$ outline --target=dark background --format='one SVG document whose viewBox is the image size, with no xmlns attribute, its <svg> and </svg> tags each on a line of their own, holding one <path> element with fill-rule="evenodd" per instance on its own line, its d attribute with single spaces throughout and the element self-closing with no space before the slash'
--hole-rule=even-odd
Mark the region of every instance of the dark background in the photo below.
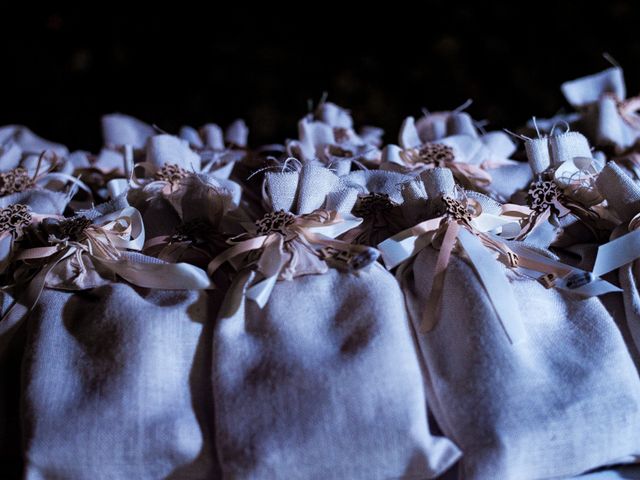
<svg viewBox="0 0 640 480">
<path fill-rule="evenodd" d="M 489 120 L 491 128 L 516 127 L 532 115 L 549 116 L 566 106 L 558 88 L 561 82 L 608 67 L 601 54 L 608 52 L 624 67 L 630 96 L 640 91 L 640 1 L 611 1 L 585 8 L 586 2 L 500 3 L 438 1 L 419 3 L 358 4 L 348 3 L 301 3 L 277 12 L 272 6 L 252 7 L 172 3 L 169 9 L 156 8 L 133 14 L 127 5 L 86 11 L 45 8 L 4 14 L 0 26 L 0 84 L 3 93 L 0 108 L 0 124 L 23 123 L 44 137 L 77 148 L 96 150 L 101 144 L 99 115 L 116 111 L 131 114 L 173 133 L 183 124 L 197 126 L 210 121 L 226 124 L 237 117 L 245 117 L 251 129 L 250 142 L 254 145 L 296 136 L 296 121 L 308 110 L 308 100 L 318 101 L 326 90 L 331 100 L 352 110 L 357 122 L 384 127 L 387 141 L 394 141 L 403 117 L 418 114 L 423 107 L 433 110 L 454 108 L 472 97 L 475 103 L 467 110 L 476 118 Z"/>
</svg>

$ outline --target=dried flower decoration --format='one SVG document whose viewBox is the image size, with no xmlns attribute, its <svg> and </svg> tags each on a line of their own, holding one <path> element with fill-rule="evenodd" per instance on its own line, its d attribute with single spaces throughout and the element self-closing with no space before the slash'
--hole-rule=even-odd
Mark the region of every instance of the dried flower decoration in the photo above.
<svg viewBox="0 0 640 480">
<path fill-rule="evenodd" d="M 557 211 L 556 205 L 561 201 L 562 193 L 554 181 L 548 180 L 539 180 L 532 183 L 529 189 L 527 200 L 529 207 L 536 212 L 541 213 L 550 208 Z"/>
<path fill-rule="evenodd" d="M 443 196 L 442 200 L 444 204 L 445 211 L 445 215 L 449 216 L 457 221 L 467 224 L 471 222 L 473 217 L 471 213 L 463 203 L 459 201 L 448 196 Z"/>
<path fill-rule="evenodd" d="M 22 235 L 23 231 L 32 222 L 32 217 L 29 211 L 29 207 L 27 205 L 19 204 L 12 204 L 5 208 L 0 209 L 0 234 L 3 234 L 7 232 L 11 233 L 14 237 L 18 237 Z"/>
<path fill-rule="evenodd" d="M 12 194 L 21 192 L 34 187 L 35 183 L 34 179 L 30 177 L 26 169 L 20 167 L 4 172 L 0 173 L 0 197 L 3 197 Z"/>
<path fill-rule="evenodd" d="M 63 220 L 57 224 L 58 233 L 60 239 L 65 239 L 78 242 L 86 239 L 86 230 L 92 223 L 92 221 L 86 217 L 82 216 L 77 216 Z"/>
<path fill-rule="evenodd" d="M 278 233 L 286 237 L 289 233 L 287 227 L 295 223 L 295 215 L 292 214 L 283 210 L 267 213 L 261 220 L 256 221 L 257 231 L 257 235 L 267 235 L 271 233 Z"/>
<path fill-rule="evenodd" d="M 371 216 L 378 212 L 385 211 L 398 206 L 397 203 L 390 199 L 389 195 L 384 193 L 371 193 L 359 196 L 356 204 L 353 210 L 354 215 L 364 218 Z"/>
<path fill-rule="evenodd" d="M 451 146 L 440 143 L 428 143 L 419 148 L 408 149 L 400 153 L 401 156 L 405 162 L 411 165 L 422 164 L 437 166 L 446 166 L 446 164 L 453 162 L 455 158 L 453 149 Z"/>
<path fill-rule="evenodd" d="M 188 176 L 188 171 L 176 164 L 166 164 L 156 172 L 154 176 L 156 180 L 163 181 L 173 184 L 178 184 L 184 178 Z"/>
<path fill-rule="evenodd" d="M 327 261 L 348 270 L 359 270 L 371 264 L 377 260 L 379 256 L 379 254 L 376 250 L 371 248 L 360 251 L 350 251 L 337 249 L 331 246 L 327 246 L 319 249 L 319 256 L 322 260 Z"/>
</svg>

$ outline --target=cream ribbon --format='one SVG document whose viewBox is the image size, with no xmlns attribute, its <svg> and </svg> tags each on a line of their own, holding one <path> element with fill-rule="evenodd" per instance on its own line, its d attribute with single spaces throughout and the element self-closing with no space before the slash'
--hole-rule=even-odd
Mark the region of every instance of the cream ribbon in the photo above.
<svg viewBox="0 0 640 480">
<path fill-rule="evenodd" d="M 600 276 L 617 269 L 632 262 L 640 257 L 640 212 L 630 220 L 627 227 L 629 232 L 610 241 L 598 247 L 598 250 L 592 273 L 597 276 Z"/>
<path fill-rule="evenodd" d="M 496 259 L 509 268 L 516 268 L 530 276 L 534 272 L 550 275 L 559 286 L 584 295 L 600 294 L 618 290 L 613 285 L 598 279 L 600 287 L 595 293 L 584 284 L 578 285 L 578 281 L 586 272 L 571 267 L 534 252 L 522 245 L 517 246 L 517 251 L 495 235 L 508 232 L 508 237 L 516 237 L 520 223 L 528 214 L 528 208 L 515 205 L 504 204 L 500 215 L 489 215 L 476 208 L 477 216 L 468 221 L 453 219 L 446 215 L 425 221 L 382 242 L 378 246 L 387 269 L 392 269 L 415 255 L 428 246 L 436 243 L 439 238 L 443 238 L 441 244 L 434 271 L 434 278 L 419 328 L 423 333 L 431 331 L 436 325 L 440 307 L 445 272 L 454 248 L 458 245 L 466 252 L 492 304 L 510 342 L 515 344 L 524 340 L 526 336 L 517 302 L 512 289 Z M 588 277 L 590 283 L 595 279 Z"/>
<path fill-rule="evenodd" d="M 17 261 L 45 260 L 43 267 L 29 282 L 24 288 L 17 302 L 2 316 L 0 331 L 4 331 L 16 323 L 35 306 L 46 284 L 47 278 L 51 272 L 59 263 L 75 255 L 80 263 L 81 255 L 89 255 L 93 261 L 135 285 L 146 288 L 183 290 L 184 289 L 208 289 L 213 287 L 206 273 L 200 268 L 184 263 L 147 263 L 130 261 L 123 253 L 127 251 L 140 251 L 144 244 L 145 235 L 142 218 L 138 210 L 132 207 L 127 207 L 119 211 L 102 216 L 83 230 L 85 237 L 82 241 L 63 240 L 53 246 L 30 248 L 18 252 L 12 260 Z M 19 309 L 19 305 L 26 308 Z"/>
<path fill-rule="evenodd" d="M 291 259 L 287 254 L 282 254 L 286 236 L 277 232 L 270 233 L 247 239 L 243 235 L 229 241 L 232 246 L 212 260 L 209 264 L 208 271 L 210 276 L 226 262 L 231 262 L 252 251 L 262 250 L 257 266 L 257 270 L 264 278 L 247 287 L 245 293 L 246 297 L 255 302 L 261 309 L 265 306 L 281 272 Z M 317 250 L 317 246 L 334 248 L 338 250 L 360 253 L 373 250 L 369 247 L 349 244 L 333 238 L 361 224 L 362 219 L 351 215 L 324 210 L 317 210 L 309 214 L 297 216 L 293 224 L 287 227 L 287 235 L 294 237 L 291 241 L 299 241 L 308 246 L 310 250 Z M 242 262 L 235 262 L 234 266 L 238 269 L 242 267 Z"/>
</svg>

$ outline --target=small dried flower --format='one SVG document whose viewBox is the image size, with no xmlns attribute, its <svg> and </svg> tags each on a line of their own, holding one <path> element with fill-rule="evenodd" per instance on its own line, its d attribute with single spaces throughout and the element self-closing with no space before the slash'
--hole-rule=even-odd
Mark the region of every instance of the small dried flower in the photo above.
<svg viewBox="0 0 640 480">
<path fill-rule="evenodd" d="M 0 197 L 24 191 L 35 186 L 35 183 L 28 173 L 27 170 L 21 167 L 16 168 L 5 172 L 0 173 Z"/>
<path fill-rule="evenodd" d="M 455 157 L 454 152 L 452 147 L 441 143 L 429 143 L 419 148 L 409 149 L 401 152 L 401 156 L 405 162 L 412 165 L 423 164 L 437 166 L 445 166 L 449 163 L 454 161 Z"/>
<path fill-rule="evenodd" d="M 365 218 L 373 215 L 378 212 L 385 211 L 397 206 L 398 204 L 392 200 L 390 198 L 388 194 L 380 193 L 370 193 L 368 194 L 359 196 L 358 200 L 353 210 L 354 215 Z"/>
<path fill-rule="evenodd" d="M 82 216 L 77 216 L 63 220 L 57 224 L 58 234 L 57 236 L 61 239 L 67 239 L 73 241 L 81 241 L 86 239 L 86 230 L 92 223 L 92 221 L 86 217 Z"/>
<path fill-rule="evenodd" d="M 463 221 L 461 222 L 467 223 L 471 222 L 472 218 L 471 214 L 463 203 L 445 195 L 442 199 L 445 205 L 445 214 L 453 218 L 458 221 Z"/>
<path fill-rule="evenodd" d="M 529 207 L 540 214 L 550 208 L 553 208 L 555 203 L 559 200 L 562 194 L 555 182 L 548 180 L 540 180 L 532 183 L 529 189 L 527 198 Z"/>
<path fill-rule="evenodd" d="M 22 235 L 24 228 L 31 224 L 32 218 L 28 206 L 21 204 L 12 204 L 5 208 L 0 209 L 0 233 L 10 232 L 13 235 L 17 237 Z"/>
<path fill-rule="evenodd" d="M 168 182 L 172 184 L 177 184 L 184 178 L 188 176 L 188 172 L 177 164 L 166 164 L 155 173 L 155 179 Z"/>
<path fill-rule="evenodd" d="M 262 219 L 256 221 L 257 231 L 257 235 L 267 235 L 271 233 L 278 233 L 284 236 L 288 236 L 287 228 L 295 222 L 295 215 L 292 214 L 281 209 L 280 211 L 267 213 Z"/>
</svg>

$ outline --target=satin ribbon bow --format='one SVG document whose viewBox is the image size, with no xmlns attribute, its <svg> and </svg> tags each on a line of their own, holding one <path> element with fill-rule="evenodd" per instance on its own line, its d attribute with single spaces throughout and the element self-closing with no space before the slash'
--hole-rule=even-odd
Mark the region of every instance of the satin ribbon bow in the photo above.
<svg viewBox="0 0 640 480">
<path fill-rule="evenodd" d="M 598 173 L 594 168 L 592 159 L 578 158 L 562 163 L 553 173 L 546 172 L 530 185 L 527 198 L 530 209 L 530 213 L 523 223 L 523 227 L 516 240 L 521 240 L 525 238 L 537 227 L 552 217 L 562 218 L 570 214 L 578 218 L 593 234 L 597 238 L 602 238 L 604 232 L 608 232 L 613 224 L 609 214 L 601 205 L 602 199 L 594 183 Z"/>
<path fill-rule="evenodd" d="M 327 262 L 337 261 L 354 270 L 362 269 L 377 259 L 377 251 L 369 247 L 349 244 L 334 238 L 360 224 L 362 219 L 333 211 L 319 210 L 298 216 L 282 211 L 268 213 L 256 223 L 256 234 L 243 234 L 228 241 L 232 246 L 212 260 L 207 268 L 210 276 L 225 262 L 230 262 L 238 269 L 252 264 L 263 278 L 248 288 L 245 294 L 248 298 L 256 302 L 260 308 L 265 306 L 277 279 L 291 279 L 299 275 L 310 273 L 324 273 L 327 269 Z"/>
<path fill-rule="evenodd" d="M 460 201 L 444 196 L 445 211 L 443 215 L 420 223 L 380 243 L 378 247 L 387 268 L 391 269 L 401 264 L 428 246 L 439 248 L 432 287 L 423 314 L 420 327 L 422 332 L 429 332 L 436 326 L 444 282 L 444 275 L 452 254 L 456 248 L 464 251 L 471 262 L 483 285 L 510 342 L 515 344 L 523 340 L 525 333 L 517 303 L 511 287 L 499 263 L 511 269 L 519 269 L 524 272 L 541 272 L 548 285 L 565 286 L 564 279 L 571 278 L 580 271 L 532 251 L 522 245 L 508 245 L 505 240 L 495 235 L 499 233 L 511 239 L 519 234 L 520 224 L 530 213 L 528 208 L 516 205 L 505 204 L 498 215 L 484 213 L 478 203 L 471 199 Z M 397 276 L 401 275 L 406 263 L 397 271 Z M 575 283 L 575 288 L 584 287 Z"/>
<path fill-rule="evenodd" d="M 43 215 L 32 212 L 29 206 L 21 204 L 12 204 L 0 209 L 0 247 L 2 254 L 0 261 L 0 272 L 4 272 L 8 266 L 15 249 L 13 244 L 21 239 L 26 229 L 31 225 L 37 224 L 46 218 L 61 218 L 60 216 L 54 215 Z"/>
<path fill-rule="evenodd" d="M 145 237 L 141 214 L 134 207 L 127 207 L 121 210 L 101 217 L 93 221 L 82 215 L 62 220 L 52 228 L 57 229 L 57 235 L 49 235 L 49 246 L 29 248 L 24 249 L 16 253 L 12 261 L 23 261 L 22 271 L 28 271 L 30 266 L 35 263 L 39 270 L 32 278 L 17 281 L 24 282 L 18 301 L 3 316 L 2 325 L 3 330 L 23 317 L 25 312 L 18 308 L 19 304 L 29 311 L 35 306 L 54 269 L 60 266 L 69 267 L 65 273 L 72 272 L 71 278 L 64 278 L 62 284 L 55 287 L 76 290 L 94 287 L 100 275 L 93 271 L 89 272 L 85 259 L 89 259 L 92 264 L 121 277 L 135 285 L 146 288 L 173 289 L 206 289 L 212 287 L 206 273 L 197 267 L 183 263 L 173 264 L 150 259 L 146 261 L 134 261 L 126 252 L 141 251 Z"/>
</svg>

